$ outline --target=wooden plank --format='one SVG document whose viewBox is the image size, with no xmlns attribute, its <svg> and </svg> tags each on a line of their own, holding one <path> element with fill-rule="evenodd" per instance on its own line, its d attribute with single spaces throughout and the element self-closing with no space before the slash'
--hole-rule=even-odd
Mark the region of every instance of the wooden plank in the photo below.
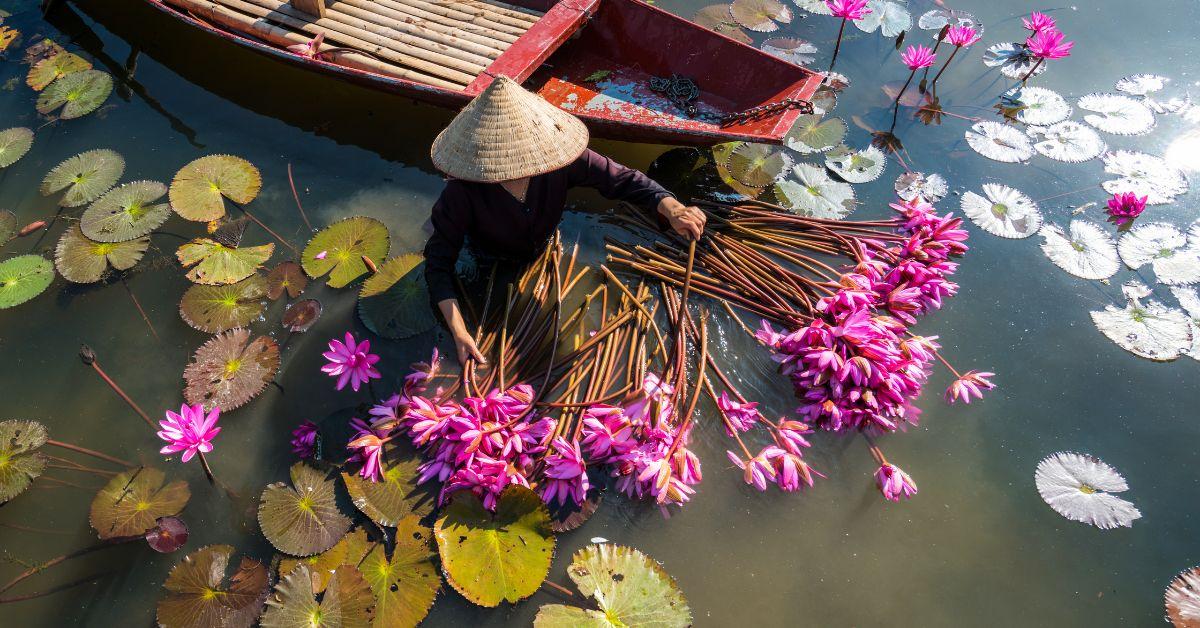
<svg viewBox="0 0 1200 628">
<path fill-rule="evenodd" d="M 516 26 L 495 20 L 489 15 L 480 10 L 457 6 L 452 2 L 431 2 L 424 0 L 390 0 L 394 3 L 406 5 L 417 8 L 439 15 L 483 26 L 519 37 L 527 30 L 525 25 Z"/>
<path fill-rule="evenodd" d="M 383 38 L 381 44 L 434 62 L 465 71 L 479 73 L 493 61 L 490 57 L 479 54 L 421 36 L 400 31 L 390 26 L 378 24 L 331 8 L 328 13 L 328 20 Z M 384 45 L 383 41 L 391 42 Z"/>
<path fill-rule="evenodd" d="M 292 5 L 297 9 L 311 16 L 318 18 L 326 17 L 326 5 L 325 0 L 289 0 Z"/>
<path fill-rule="evenodd" d="M 491 32 L 475 27 L 450 26 L 393 9 L 376 0 L 340 0 L 337 5 L 346 4 L 380 16 L 437 33 L 451 35 L 476 44 L 498 54 L 506 50 L 515 38 L 508 40 L 494 38 L 482 33 Z M 338 8 L 341 12 L 352 13 L 345 8 Z"/>
<path fill-rule="evenodd" d="M 329 8 L 339 14 L 350 16 L 382 27 L 394 29 L 399 32 L 469 53 L 483 59 L 493 60 L 500 55 L 501 49 L 487 46 L 465 38 L 454 32 L 440 32 L 423 25 L 412 24 L 384 14 L 385 9 L 381 7 L 371 7 L 371 3 L 360 0 L 345 0 L 332 3 Z"/>
<path fill-rule="evenodd" d="M 555 5 L 514 44 L 499 57 L 467 87 L 467 94 L 479 94 L 496 76 L 506 76 L 520 83 L 524 81 L 569 38 L 585 25 L 591 12 L 600 0 L 577 0 L 586 10 L 580 10 L 563 2 Z"/>
<path fill-rule="evenodd" d="M 518 39 L 519 34 L 507 31 L 502 31 L 448 14 L 428 11 L 424 9 L 403 3 L 397 0 L 373 0 L 375 5 L 400 13 L 406 14 L 451 28 L 473 33 L 503 42 L 510 45 Z"/>
</svg>

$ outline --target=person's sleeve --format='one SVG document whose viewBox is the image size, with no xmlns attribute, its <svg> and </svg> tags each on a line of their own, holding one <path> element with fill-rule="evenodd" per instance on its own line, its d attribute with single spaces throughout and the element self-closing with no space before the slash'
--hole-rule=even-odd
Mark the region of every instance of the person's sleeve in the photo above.
<svg viewBox="0 0 1200 628">
<path fill-rule="evenodd" d="M 570 167 L 569 183 L 573 186 L 592 187 L 607 199 L 622 200 L 638 206 L 649 212 L 653 216 L 657 217 L 656 209 L 661 199 L 674 196 L 654 180 L 637 170 L 625 166 L 588 148 Z"/>
<path fill-rule="evenodd" d="M 433 232 L 426 244 L 424 252 L 425 260 L 425 277 L 433 304 L 446 299 L 457 298 L 454 279 L 456 264 L 467 232 L 469 211 L 465 199 L 453 189 L 454 184 L 450 183 L 433 206 L 431 217 Z"/>
</svg>

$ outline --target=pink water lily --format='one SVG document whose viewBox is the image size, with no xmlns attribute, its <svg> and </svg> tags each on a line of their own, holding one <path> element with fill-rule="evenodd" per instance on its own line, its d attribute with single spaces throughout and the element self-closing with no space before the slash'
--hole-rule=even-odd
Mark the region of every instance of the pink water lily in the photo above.
<svg viewBox="0 0 1200 628">
<path fill-rule="evenodd" d="M 1035 33 L 1048 30 L 1053 30 L 1057 27 L 1055 20 L 1049 16 L 1039 12 L 1034 12 L 1028 17 L 1022 19 L 1024 28 Z"/>
<path fill-rule="evenodd" d="M 911 71 L 931 66 L 935 61 L 935 56 L 930 48 L 922 45 L 910 45 L 901 55 L 901 59 Z"/>
<path fill-rule="evenodd" d="M 977 42 L 981 36 L 975 29 L 968 25 L 956 25 L 949 28 L 946 35 L 946 41 L 957 47 L 967 47 Z"/>
<path fill-rule="evenodd" d="M 889 501 L 898 502 L 901 498 L 908 499 L 918 492 L 917 486 L 910 476 L 897 466 L 884 462 L 879 468 L 874 475 L 877 486 L 884 497 Z"/>
<path fill-rule="evenodd" d="M 1064 34 L 1056 30 L 1049 29 L 1036 31 L 1031 37 L 1026 40 L 1026 47 L 1030 55 L 1040 60 L 1066 58 L 1069 54 L 1075 42 L 1064 41 Z"/>
<path fill-rule="evenodd" d="M 336 390 L 342 390 L 349 383 L 352 389 L 357 392 L 362 384 L 372 379 L 378 379 L 382 376 L 374 367 L 381 357 L 370 353 L 370 343 L 367 339 L 359 343 L 350 332 L 345 332 L 344 341 L 331 340 L 328 345 L 330 350 L 321 355 L 329 362 L 320 369 L 332 377 L 337 377 Z"/>
<path fill-rule="evenodd" d="M 833 16 L 836 17 L 853 21 L 860 20 L 872 12 L 867 6 L 868 0 L 826 0 L 825 3 Z"/>
<path fill-rule="evenodd" d="M 315 59 L 319 57 L 324 38 L 324 32 L 318 32 L 318 34 L 309 41 L 304 43 L 287 46 L 287 50 L 310 59 Z"/>
<path fill-rule="evenodd" d="M 988 379 L 994 376 L 994 373 L 986 372 L 969 371 L 958 378 L 947 388 L 945 395 L 946 400 L 949 404 L 959 400 L 969 404 L 972 396 L 978 399 L 982 399 L 982 391 L 991 389 L 996 386 Z"/>
<path fill-rule="evenodd" d="M 1107 202 L 1107 213 L 1113 223 L 1120 227 L 1124 226 L 1140 215 L 1144 210 L 1148 200 L 1148 196 L 1137 197 L 1133 192 L 1115 193 Z"/>
<path fill-rule="evenodd" d="M 758 403 L 734 400 L 729 398 L 728 393 L 723 392 L 716 403 L 725 420 L 724 425 L 727 434 L 732 438 L 736 432 L 745 432 L 753 428 L 758 422 L 761 417 L 757 409 Z"/>
<path fill-rule="evenodd" d="M 734 465 L 743 470 L 743 481 L 748 485 L 752 486 L 760 491 L 766 491 L 768 482 L 776 480 L 776 472 L 774 466 L 765 454 L 769 452 L 765 450 L 749 460 L 744 460 L 732 451 L 727 451 L 727 456 Z"/>
<path fill-rule="evenodd" d="M 160 449 L 160 454 L 170 454 L 182 452 L 181 462 L 188 462 L 198 454 L 208 453 L 213 450 L 212 440 L 222 429 L 216 426 L 221 410 L 216 407 L 206 413 L 202 405 L 197 404 L 193 406 L 183 405 L 178 413 L 167 411 L 165 420 L 160 421 L 161 430 L 157 432 L 158 437 L 167 441 L 167 445 Z"/>
<path fill-rule="evenodd" d="M 384 440 L 388 435 L 388 431 L 375 429 L 360 419 L 354 417 L 350 422 L 350 427 L 355 430 L 355 434 L 347 444 L 347 449 L 353 453 L 347 462 L 360 464 L 359 476 L 374 482 L 382 481 L 384 472 L 383 455 Z"/>
<path fill-rule="evenodd" d="M 317 452 L 317 440 L 319 436 L 319 429 L 317 425 L 311 421 L 306 420 L 293 430 L 292 435 L 291 443 L 293 453 L 302 459 L 306 459 L 314 457 Z"/>
<path fill-rule="evenodd" d="M 545 471 L 546 479 L 539 488 L 539 493 L 546 503 L 582 504 L 590 487 L 584 459 L 578 441 L 568 442 L 564 437 L 558 437 L 551 443 L 551 451 L 545 458 Z"/>
</svg>

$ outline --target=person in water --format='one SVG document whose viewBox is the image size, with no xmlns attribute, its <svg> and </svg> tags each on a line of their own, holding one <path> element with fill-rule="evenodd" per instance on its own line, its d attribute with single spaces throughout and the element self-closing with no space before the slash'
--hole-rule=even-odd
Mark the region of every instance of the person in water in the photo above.
<svg viewBox="0 0 1200 628">
<path fill-rule="evenodd" d="M 683 205 L 668 191 L 647 176 L 588 149 L 588 131 L 581 121 L 505 77 L 500 77 L 466 106 L 436 138 L 430 151 L 434 165 L 449 177 L 445 188 L 433 207 L 431 217 L 433 232 L 425 247 L 425 276 L 430 294 L 454 339 L 460 364 L 472 360 L 486 362 L 465 324 L 455 288 L 455 265 L 465 244 L 478 259 L 521 263 L 535 260 L 556 232 L 564 211 L 568 189 L 581 186 L 593 188 L 606 198 L 626 201 L 656 215 L 660 224 L 687 238 L 699 239 L 706 223 L 705 214 L 696 207 Z"/>
</svg>

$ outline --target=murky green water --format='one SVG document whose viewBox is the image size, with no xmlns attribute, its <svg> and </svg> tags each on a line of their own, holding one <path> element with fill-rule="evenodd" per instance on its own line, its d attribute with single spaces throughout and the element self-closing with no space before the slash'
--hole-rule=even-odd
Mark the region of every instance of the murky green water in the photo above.
<svg viewBox="0 0 1200 628">
<path fill-rule="evenodd" d="M 596 536 L 643 549 L 676 575 L 700 626 L 1158 625 L 1162 616 L 1161 591 L 1176 572 L 1200 562 L 1200 452 L 1200 365 L 1188 358 L 1157 365 L 1126 354 L 1094 329 L 1087 312 L 1118 300 L 1124 270 L 1107 286 L 1072 278 L 1051 264 L 1032 240 L 1003 241 L 972 228 L 972 250 L 958 275 L 963 291 L 921 328 L 940 335 L 948 357 L 965 367 L 996 371 L 999 388 L 980 404 L 949 408 L 936 397 L 948 378 L 941 372 L 930 382 L 921 428 L 882 440 L 888 455 L 918 479 L 921 494 L 907 504 L 881 501 L 869 477 L 875 467 L 861 441 L 818 436 L 809 461 L 830 477 L 804 495 L 757 494 L 725 467 L 725 437 L 715 423 L 702 423 L 696 448 L 707 465 L 701 492 L 681 513 L 664 522 L 656 509 L 610 499 L 581 530 L 561 536 L 552 578 L 563 582 L 568 556 Z M 418 249 L 426 237 L 425 218 L 442 182 L 428 161 L 428 146 L 449 112 L 315 77 L 192 32 L 134 0 L 91 0 L 59 7 L 44 21 L 30 2 L 0 1 L 22 33 L 50 35 L 118 76 L 136 59 L 136 72 L 97 115 L 40 129 L 32 153 L 0 174 L 0 207 L 14 211 L 22 224 L 53 213 L 56 205 L 36 191 L 44 172 L 64 158 L 90 148 L 111 147 L 127 158 L 126 179 L 168 180 L 182 164 L 207 153 L 238 153 L 261 168 L 265 187 L 251 209 L 283 235 L 301 244 L 307 237 L 287 188 L 286 167 L 291 162 L 311 219 L 320 225 L 351 215 L 374 215 L 392 230 L 392 253 Z M 272 554 L 253 522 L 254 499 L 264 485 L 286 476 L 289 430 L 303 419 L 324 419 L 367 398 L 335 392 L 317 372 L 323 342 L 356 322 L 353 292 L 310 288 L 326 309 L 318 326 L 287 344 L 279 389 L 226 416 L 211 459 L 215 470 L 245 498 L 232 502 L 208 487 L 197 464 L 161 463 L 158 440 L 75 356 L 81 342 L 94 346 L 105 369 L 151 413 L 179 406 L 182 366 L 206 337 L 180 320 L 176 304 L 188 283 L 172 260 L 131 276 L 128 285 L 147 309 L 160 339 L 151 336 L 123 286 L 73 287 L 60 280 L 34 302 L 0 313 L 0 417 L 41 420 L 56 438 L 164 467 L 191 482 L 189 550 L 225 542 L 265 558 Z M 1197 4 L 1182 0 L 1155 2 L 1150 8 L 1103 0 L 1052 12 L 1077 45 L 1073 57 L 1056 63 L 1036 83 L 1070 95 L 1110 90 L 1114 80 L 1136 72 L 1162 73 L 1185 85 L 1195 82 Z M 182 554 L 158 555 L 140 544 L 106 550 L 46 575 L 29 592 L 103 570 L 113 574 L 95 585 L 2 609 L 4 626 L 149 626 L 163 579 Z M 999 179 L 1037 198 L 1086 189 L 1042 204 L 1048 221 L 1066 224 L 1073 206 L 1102 199 L 1100 162 L 1067 165 L 1038 158 L 1027 166 L 986 162 L 961 141 L 966 121 L 948 118 L 937 128 L 902 119 L 898 130 L 912 168 L 945 175 L 956 191 Z M 1143 517 L 1130 529 L 1104 531 L 1067 521 L 1043 505 L 1032 483 L 1038 460 L 1063 448 L 1092 453 L 1124 472 Z M 91 491 L 39 487 L 0 508 L 0 522 L 45 528 L 46 534 L 0 528 L 3 581 L 23 567 L 93 541 L 86 517 Z M 891 118 L 880 84 L 905 78 L 890 40 L 849 29 L 837 68 L 854 80 L 834 113 L 853 123 L 847 142 L 860 147 Z M 956 59 L 938 91 L 948 112 L 983 116 L 1008 82 L 980 65 L 981 45 Z M 722 360 L 775 412 L 791 409 L 791 393 L 751 341 L 724 328 Z M 544 592 L 515 607 L 476 609 L 448 588 L 441 595 L 425 625 L 529 625 L 539 604 L 556 600 Z M 17 48 L 0 66 L 0 83 L 16 81 L 0 93 L 1 126 L 39 126 Z M 974 12 L 986 24 L 985 44 L 1022 38 L 1018 16 L 1038 7 L 1021 2 L 968 0 L 954 7 Z M 1105 137 L 1111 146 L 1161 154 L 1192 129 L 1179 118 L 1161 116 L 1156 131 L 1140 138 Z M 432 333 L 400 342 L 372 343 L 384 357 L 385 381 L 394 381 L 439 338 Z M 879 182 L 855 187 L 863 204 L 856 216 L 883 216 L 900 168 L 893 162 Z M 562 230 L 598 261 L 605 228 L 595 215 L 571 214 Z M 808 16 L 783 32 L 817 42 L 827 56 L 838 26 L 832 18 Z M 643 169 L 668 147 L 596 142 L 593 147 Z M 1199 216 L 1194 192 L 1167 206 L 1150 207 L 1145 216 L 1185 225 Z M 3 253 L 51 251 L 61 226 L 48 236 L 11 242 Z M 180 240 L 156 234 L 151 258 L 171 255 Z M 609 206 L 596 195 L 575 194 L 577 207 L 599 213 Z M 197 227 L 173 217 L 163 231 L 195 236 Z M 703 2 L 662 2 L 667 10 L 690 16 Z M 271 330 L 283 305 L 275 303 L 257 330 Z M 99 487 L 95 477 L 58 470 L 55 475 Z M 246 243 L 266 243 L 269 236 L 251 226 Z M 941 204 L 956 209 L 956 195 Z"/>
</svg>

